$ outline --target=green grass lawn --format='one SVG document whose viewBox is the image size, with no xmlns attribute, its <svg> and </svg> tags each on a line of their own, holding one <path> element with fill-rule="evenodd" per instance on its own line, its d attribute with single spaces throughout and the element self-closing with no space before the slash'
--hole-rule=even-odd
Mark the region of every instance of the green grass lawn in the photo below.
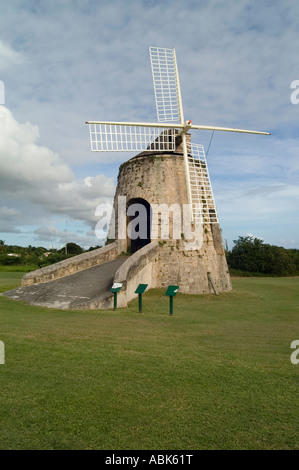
<svg viewBox="0 0 299 470">
<path fill-rule="evenodd" d="M 138 300 L 134 300 L 127 309 L 112 311 L 62 311 L 30 306 L 0 296 L 0 338 L 5 344 L 5 364 L 0 366 L 0 449 L 97 449 L 114 450 L 269 449 L 299 449 L 299 422 L 298 403 L 299 365 L 293 365 L 290 360 L 292 340 L 299 339 L 299 278 L 244 278 L 233 280 L 234 291 L 216 296 L 190 296 L 179 294 L 174 298 L 174 316 L 169 316 L 169 300 L 160 289 L 143 294 L 143 314 L 138 314 Z M 19 285 L 22 272 L 0 272 L 0 287 L 2 292 Z"/>
<path fill-rule="evenodd" d="M 26 273 L 34 270 L 39 269 L 39 267 L 35 265 L 0 265 L 0 272 L 11 272 Z"/>
</svg>

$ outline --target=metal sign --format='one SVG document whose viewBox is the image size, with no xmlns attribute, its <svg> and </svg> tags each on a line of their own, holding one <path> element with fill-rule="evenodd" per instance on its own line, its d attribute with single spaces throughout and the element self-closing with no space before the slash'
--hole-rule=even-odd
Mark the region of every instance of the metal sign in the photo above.
<svg viewBox="0 0 299 470">
<path fill-rule="evenodd" d="M 135 289 L 135 293 L 137 293 L 139 298 L 139 313 L 142 313 L 142 295 L 145 291 L 148 286 L 148 284 L 139 284 L 136 290 Z"/>
<path fill-rule="evenodd" d="M 169 286 L 168 286 L 167 290 L 165 294 L 165 295 L 170 296 L 175 296 L 177 294 L 179 287 L 180 286 L 171 285 Z"/>
<path fill-rule="evenodd" d="M 112 292 L 116 292 L 116 293 L 120 291 L 123 285 L 122 283 L 115 283 L 111 286 L 113 287 L 109 290 Z"/>
</svg>

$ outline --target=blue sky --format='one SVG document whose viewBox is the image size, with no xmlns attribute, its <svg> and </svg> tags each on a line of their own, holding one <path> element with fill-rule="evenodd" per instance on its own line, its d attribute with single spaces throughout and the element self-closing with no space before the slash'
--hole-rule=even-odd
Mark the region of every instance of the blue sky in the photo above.
<svg viewBox="0 0 299 470">
<path fill-rule="evenodd" d="M 299 105 L 291 103 L 291 83 L 299 78 L 298 52 L 299 34 L 299 3 L 292 0 L 232 0 L 186 1 L 114 0 L 12 0 L 0 4 L 0 80 L 5 84 L 5 102 L 0 108 L 0 237 L 7 243 L 61 247 L 66 241 L 73 241 L 85 247 L 97 245 L 99 241 L 95 236 L 95 209 L 99 203 L 112 201 L 119 165 L 133 154 L 104 154 L 90 151 L 87 120 L 156 121 L 156 115 L 148 47 L 156 46 L 176 49 L 185 116 L 195 124 L 245 128 L 269 131 L 272 136 L 261 136 L 215 132 L 208 156 L 208 164 L 224 239 L 230 247 L 238 236 L 249 234 L 263 238 L 265 242 L 291 248 L 299 248 L 299 189 L 298 185 L 299 165 Z M 208 147 L 211 131 L 193 131 L 192 140 Z"/>
</svg>

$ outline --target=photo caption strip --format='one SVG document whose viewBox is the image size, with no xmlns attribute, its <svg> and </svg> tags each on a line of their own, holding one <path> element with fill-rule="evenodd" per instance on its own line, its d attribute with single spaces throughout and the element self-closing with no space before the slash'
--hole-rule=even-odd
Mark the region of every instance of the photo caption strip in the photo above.
<svg viewBox="0 0 299 470">
<path fill-rule="evenodd" d="M 188 452 L 165 452 L 161 451 L 157 452 L 151 451 L 138 451 L 136 452 L 120 452 L 110 453 L 106 455 L 103 459 L 102 463 L 108 466 L 123 465 L 128 466 L 131 468 L 143 468 L 148 466 L 163 465 L 169 465 L 184 466 L 194 464 L 194 454 L 192 451 Z"/>
</svg>

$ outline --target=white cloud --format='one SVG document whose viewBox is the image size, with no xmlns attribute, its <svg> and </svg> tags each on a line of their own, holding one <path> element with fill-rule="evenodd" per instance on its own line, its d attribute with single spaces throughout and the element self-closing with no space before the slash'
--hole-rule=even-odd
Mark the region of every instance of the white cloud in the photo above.
<svg viewBox="0 0 299 470">
<path fill-rule="evenodd" d="M 262 241 L 264 241 L 262 237 L 258 236 L 255 235 L 251 233 L 250 233 L 245 234 L 249 237 L 261 240 Z"/>
<path fill-rule="evenodd" d="M 5 107 L 1 105 L 0 110 L 0 130 L 1 134 L 0 147 L 1 169 L 1 188 L 12 189 L 14 193 L 27 188 L 46 187 L 53 183 L 71 181 L 73 176 L 70 168 L 61 161 L 58 155 L 47 148 L 38 145 L 39 132 L 38 127 L 33 125 L 29 122 L 22 124 L 18 123 L 14 118 L 11 112 Z"/>
<path fill-rule="evenodd" d="M 92 187 L 92 178 L 89 176 L 85 178 L 84 181 L 85 185 L 89 187 Z"/>
<path fill-rule="evenodd" d="M 85 222 L 89 227 L 93 227 L 96 221 L 94 213 L 97 205 L 111 199 L 114 193 L 114 186 L 113 179 L 100 174 L 92 177 L 82 178 L 76 178 L 68 165 L 63 162 L 59 155 L 47 148 L 38 145 L 39 131 L 37 127 L 28 122 L 24 124 L 18 123 L 9 110 L 1 105 L 0 110 L 0 163 L 1 167 L 0 188 L 1 199 L 7 203 L 0 209 L 1 221 L 1 231 L 6 232 L 16 232 L 19 226 L 37 225 L 44 220 L 58 215 L 65 219 L 69 218 Z M 88 187 L 86 181 L 90 182 Z"/>
<path fill-rule="evenodd" d="M 2 206 L 4 207 L 0 207 L 0 233 L 21 233 L 20 229 L 16 229 L 16 220 L 19 220 L 20 214 L 21 216 L 20 211 L 13 208 L 8 208 L 10 207 Z"/>
<path fill-rule="evenodd" d="M 69 230 L 62 230 L 52 225 L 44 225 L 33 231 L 36 238 L 36 241 L 40 244 L 45 244 L 50 247 L 53 243 L 58 248 L 65 246 L 65 244 L 70 242 L 75 243 L 82 247 L 86 249 L 91 246 L 102 245 L 105 240 L 99 240 L 95 235 L 93 231 L 89 231 L 82 233 Z"/>
<path fill-rule="evenodd" d="M 1 72 L 14 65 L 18 64 L 22 62 L 22 58 L 21 54 L 13 49 L 12 47 L 0 40 L 0 70 Z"/>
</svg>

